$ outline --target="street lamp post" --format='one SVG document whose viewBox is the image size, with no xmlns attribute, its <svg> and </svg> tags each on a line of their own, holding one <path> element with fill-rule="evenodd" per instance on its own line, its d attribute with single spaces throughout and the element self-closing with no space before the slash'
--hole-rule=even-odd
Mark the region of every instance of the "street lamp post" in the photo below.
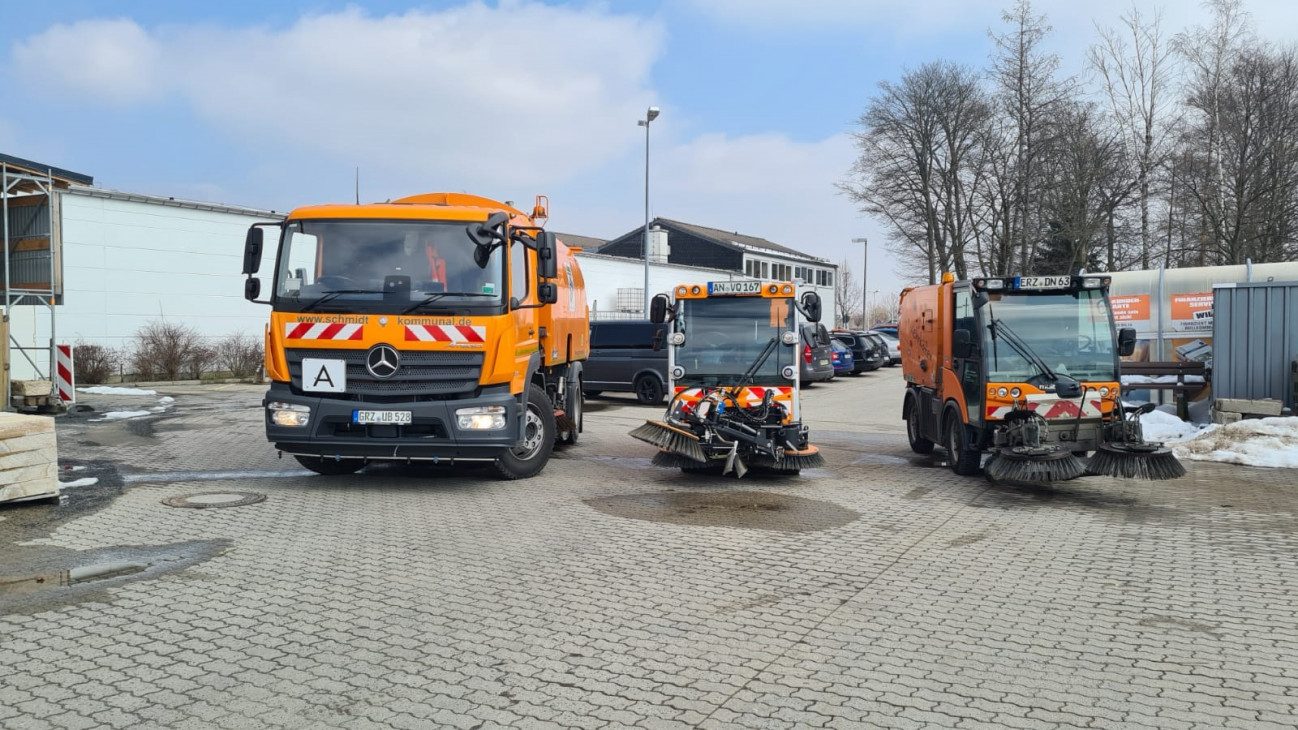
<svg viewBox="0 0 1298 730">
<path fill-rule="evenodd" d="M 649 267 L 649 125 L 660 115 L 660 109 L 656 107 L 649 107 L 646 114 L 646 118 L 637 122 L 639 126 L 644 126 L 646 135 L 645 156 L 645 221 L 643 235 L 644 276 L 644 314 L 646 318 L 649 316 L 650 302 Z"/>
<path fill-rule="evenodd" d="M 862 294 L 863 292 L 861 330 L 869 329 L 866 324 L 868 293 L 868 238 L 864 237 L 851 239 L 853 243 L 859 243 L 863 244 Z"/>
</svg>

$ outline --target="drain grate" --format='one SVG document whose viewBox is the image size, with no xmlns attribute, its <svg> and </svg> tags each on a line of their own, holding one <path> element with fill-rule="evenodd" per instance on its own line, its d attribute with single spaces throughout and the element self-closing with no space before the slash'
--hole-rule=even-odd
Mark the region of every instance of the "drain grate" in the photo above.
<svg viewBox="0 0 1298 730">
<path fill-rule="evenodd" d="M 163 504 L 173 507 L 203 509 L 233 507 L 243 506 L 263 502 L 266 498 L 265 494 L 246 492 L 205 492 L 171 497 L 162 500 Z"/>
</svg>

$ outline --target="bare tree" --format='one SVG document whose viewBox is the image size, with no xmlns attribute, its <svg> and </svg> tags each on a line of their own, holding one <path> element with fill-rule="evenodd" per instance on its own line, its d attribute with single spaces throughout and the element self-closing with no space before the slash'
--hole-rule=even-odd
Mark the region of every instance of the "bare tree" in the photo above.
<svg viewBox="0 0 1298 730">
<path fill-rule="evenodd" d="M 1002 14 L 1002 20 L 1010 27 L 1003 33 L 987 32 L 996 47 L 991 60 L 990 78 L 996 89 L 996 98 L 1003 116 L 1006 145 L 995 168 L 997 174 L 1005 177 L 992 184 L 1006 196 L 1002 204 L 1008 215 L 999 224 L 1000 238 L 992 244 L 996 250 L 987 257 L 1006 273 L 1016 268 L 1031 274 L 1032 250 L 1045 228 L 1038 208 L 1042 187 L 1040 161 L 1052 133 L 1052 119 L 1059 107 L 1073 92 L 1073 80 L 1056 78 L 1060 64 L 1058 56 L 1044 51 L 1043 43 L 1052 30 L 1044 15 L 1034 15 L 1030 0 L 1019 0 L 1015 6 Z"/>
<path fill-rule="evenodd" d="M 1121 17 L 1121 30 L 1096 25 L 1102 41 L 1089 49 L 1089 63 L 1099 72 L 1115 119 L 1122 130 L 1128 157 L 1133 160 L 1137 179 L 1137 200 L 1140 211 L 1140 266 L 1149 269 L 1153 234 L 1150 216 L 1151 182 L 1166 159 L 1174 107 L 1170 89 L 1174 79 L 1176 57 L 1170 44 L 1164 42 L 1161 27 L 1161 11 L 1157 9 L 1147 19 L 1135 5 Z"/>
<path fill-rule="evenodd" d="M 899 83 L 882 82 L 859 121 L 863 131 L 854 134 L 859 154 L 848 179 L 838 186 L 866 212 L 884 222 L 892 249 L 902 257 L 903 265 L 934 283 L 942 271 L 951 271 L 961 278 L 967 276 L 966 249 L 977 236 L 978 218 L 974 215 L 976 191 L 982 177 L 978 168 L 991 110 L 974 70 L 939 60 L 904 74 Z"/>
<path fill-rule="evenodd" d="M 835 300 L 837 312 L 842 320 L 847 323 L 851 323 L 861 316 L 863 292 L 860 283 L 856 282 L 846 258 L 839 263 L 839 271 L 835 286 Z"/>
</svg>

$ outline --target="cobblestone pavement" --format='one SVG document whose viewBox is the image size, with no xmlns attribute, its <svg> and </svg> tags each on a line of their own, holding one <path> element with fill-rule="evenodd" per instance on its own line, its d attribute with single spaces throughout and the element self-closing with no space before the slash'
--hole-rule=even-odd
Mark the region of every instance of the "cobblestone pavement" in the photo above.
<svg viewBox="0 0 1298 730">
<path fill-rule="evenodd" d="M 805 412 L 830 465 L 796 477 L 728 479 L 690 476 L 650 466 L 651 449 L 625 433 L 657 412 L 620 396 L 589 401 L 584 438 L 530 481 L 498 482 L 479 470 L 379 468 L 349 478 L 306 475 L 264 443 L 257 386 L 175 386 L 168 412 L 140 419 L 92 422 L 93 412 L 59 422 L 62 462 L 101 483 L 71 490 L 64 505 L 0 508 L 0 576 L 32 575 L 121 560 L 149 564 L 144 572 L 0 596 L 0 728 L 725 727 L 1011 727 L 1293 728 L 1298 711 L 1298 543 L 1295 539 L 1296 472 L 1193 463 L 1186 479 L 1150 484 L 1087 477 L 1053 489 L 998 488 L 909 453 L 900 419 L 901 373 L 893 369 L 809 388 Z M 167 497 L 223 489 L 267 494 L 261 503 L 229 509 L 178 509 L 161 504 Z M 154 398 L 94 396 L 98 411 L 154 406 Z"/>
</svg>

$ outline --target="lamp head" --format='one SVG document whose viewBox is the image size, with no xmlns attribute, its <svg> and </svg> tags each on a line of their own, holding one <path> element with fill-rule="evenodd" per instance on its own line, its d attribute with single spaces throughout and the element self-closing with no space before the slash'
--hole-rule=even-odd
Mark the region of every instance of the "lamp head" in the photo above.
<svg viewBox="0 0 1298 730">
<path fill-rule="evenodd" d="M 660 113 L 660 109 L 657 107 L 649 107 L 647 111 L 647 121 L 651 122 L 657 118 Z"/>
</svg>

